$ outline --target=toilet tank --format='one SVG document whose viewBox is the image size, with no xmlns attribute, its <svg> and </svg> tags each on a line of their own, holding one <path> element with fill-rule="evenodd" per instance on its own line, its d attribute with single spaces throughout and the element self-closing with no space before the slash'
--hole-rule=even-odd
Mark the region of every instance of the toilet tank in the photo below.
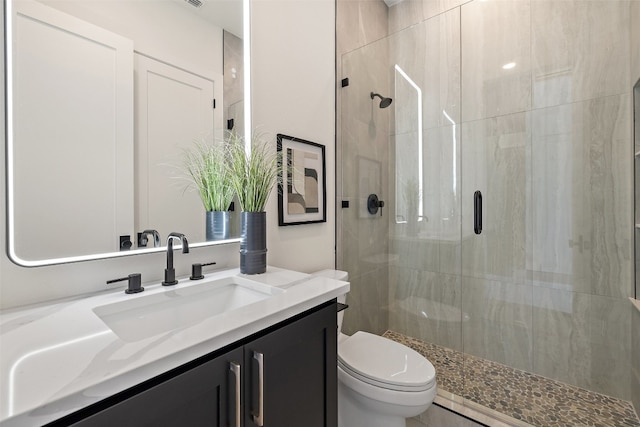
<svg viewBox="0 0 640 427">
<path fill-rule="evenodd" d="M 316 276 L 325 277 L 337 280 L 344 281 L 348 281 L 348 272 L 340 270 L 329 269 L 325 269 L 311 274 L 312 276 Z M 344 315 L 344 311 L 338 312 L 337 324 L 338 322 L 338 331 L 341 332 L 342 323 Z M 345 304 L 347 295 L 346 293 L 337 298 L 338 303 Z"/>
</svg>

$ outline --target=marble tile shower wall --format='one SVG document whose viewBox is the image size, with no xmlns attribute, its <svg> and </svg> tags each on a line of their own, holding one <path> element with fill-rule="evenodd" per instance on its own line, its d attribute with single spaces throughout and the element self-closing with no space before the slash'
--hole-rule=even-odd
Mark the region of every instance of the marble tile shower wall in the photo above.
<svg viewBox="0 0 640 427">
<path fill-rule="evenodd" d="M 387 216 L 387 209 L 383 208 L 384 216 L 368 214 L 367 208 L 367 195 L 374 193 L 382 200 L 388 203 L 389 189 L 386 184 L 389 180 L 389 116 L 392 109 L 379 109 L 376 102 L 370 98 L 370 92 L 376 92 L 387 96 L 390 92 L 390 79 L 387 72 L 389 52 L 386 36 L 387 9 L 383 2 L 347 2 L 338 2 L 337 15 L 345 18 L 337 22 L 338 40 L 338 61 L 338 79 L 349 78 L 351 84 L 338 92 L 337 101 L 342 113 L 337 122 L 339 131 L 338 150 L 338 160 L 343 167 L 339 169 L 341 187 L 337 193 L 339 201 L 348 201 L 351 207 L 338 211 L 338 267 L 349 272 L 352 287 L 347 302 L 351 308 L 345 312 L 343 331 L 348 334 L 361 330 L 382 334 L 388 326 L 388 263 L 389 243 Z"/>
<path fill-rule="evenodd" d="M 348 324 L 378 329 L 388 317 L 388 327 L 410 336 L 627 400 L 632 396 L 631 310 L 627 297 L 633 296 L 632 226 L 631 87 L 640 75 L 640 64 L 638 38 L 638 1 L 536 0 L 406 0 L 388 9 L 386 15 L 368 2 L 338 1 L 339 76 L 390 89 L 396 115 L 389 114 L 388 138 L 382 137 L 383 126 L 375 121 L 377 134 L 371 138 L 371 105 L 364 99 L 347 103 L 354 90 L 341 91 L 339 145 L 353 166 L 366 152 L 382 163 L 383 188 L 390 208 L 396 203 L 396 162 L 404 144 L 415 139 L 417 111 L 404 102 L 394 65 L 398 63 L 423 91 L 422 118 L 424 179 L 423 204 L 428 221 L 421 221 L 418 233 L 409 233 L 389 209 L 388 221 L 372 226 L 350 209 L 353 233 L 340 240 L 346 245 L 338 264 L 357 276 L 388 270 L 388 301 L 381 294 L 386 287 L 380 275 L 352 285 L 352 294 L 368 304 L 354 303 Z M 481 189 L 484 199 L 484 230 L 480 236 L 473 234 L 473 192 Z M 343 194 L 356 198 L 359 178 L 356 171 L 343 166 Z M 366 21 L 368 16 L 387 23 L 385 29 L 359 31 L 354 23 Z M 370 235 L 380 232 L 387 235 L 389 256 L 380 256 L 383 247 Z M 375 303 L 383 307 L 384 315 L 376 319 Z M 638 373 L 638 349 L 634 349 L 635 368 Z M 380 263 L 374 270 L 364 258 Z"/>
</svg>

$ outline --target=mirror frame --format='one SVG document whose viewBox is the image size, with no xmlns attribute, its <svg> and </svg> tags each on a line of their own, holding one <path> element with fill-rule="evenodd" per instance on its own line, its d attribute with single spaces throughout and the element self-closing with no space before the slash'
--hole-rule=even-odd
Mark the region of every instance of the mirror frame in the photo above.
<svg viewBox="0 0 640 427">
<path fill-rule="evenodd" d="M 5 72 L 5 150 L 6 186 L 5 190 L 6 202 L 6 218 L 7 253 L 10 260 L 17 265 L 24 267 L 37 267 L 123 257 L 153 253 L 166 251 L 166 246 L 126 251 L 101 253 L 68 257 L 55 258 L 40 260 L 26 260 L 19 257 L 15 252 L 14 207 L 14 198 L 13 131 L 13 43 L 12 0 L 4 0 L 4 50 Z M 243 6 L 243 66 L 245 71 L 244 86 L 244 130 L 247 154 L 251 149 L 251 66 L 250 62 L 251 54 L 251 15 L 250 6 L 251 0 L 242 0 Z M 226 240 L 211 242 L 200 242 L 189 245 L 193 248 L 222 245 L 240 242 L 240 237 Z"/>
</svg>

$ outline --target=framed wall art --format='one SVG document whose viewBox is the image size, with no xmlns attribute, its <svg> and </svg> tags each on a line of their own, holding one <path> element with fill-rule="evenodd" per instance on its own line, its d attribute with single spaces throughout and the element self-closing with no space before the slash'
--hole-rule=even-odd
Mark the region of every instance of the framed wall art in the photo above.
<svg viewBox="0 0 640 427">
<path fill-rule="evenodd" d="M 325 149 L 323 145 L 278 133 L 277 138 L 277 149 L 280 155 L 281 164 L 278 197 L 278 211 L 279 225 L 284 226 L 322 222 L 326 222 L 326 190 L 325 167 Z"/>
</svg>

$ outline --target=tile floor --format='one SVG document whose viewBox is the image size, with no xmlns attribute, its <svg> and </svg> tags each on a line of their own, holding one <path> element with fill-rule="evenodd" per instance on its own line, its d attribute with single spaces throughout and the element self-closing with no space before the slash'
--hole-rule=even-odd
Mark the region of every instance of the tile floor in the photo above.
<svg viewBox="0 0 640 427">
<path fill-rule="evenodd" d="M 490 361 L 425 342 L 388 330 L 384 336 L 407 345 L 427 357 L 436 368 L 439 391 L 439 397 L 453 395 L 453 400 L 460 399 L 484 410 L 481 412 L 496 413 L 500 419 L 502 414 L 514 420 L 514 424 L 544 427 L 551 426 L 563 426 L 640 427 L 640 420 L 629 402 L 603 395 Z"/>
</svg>

